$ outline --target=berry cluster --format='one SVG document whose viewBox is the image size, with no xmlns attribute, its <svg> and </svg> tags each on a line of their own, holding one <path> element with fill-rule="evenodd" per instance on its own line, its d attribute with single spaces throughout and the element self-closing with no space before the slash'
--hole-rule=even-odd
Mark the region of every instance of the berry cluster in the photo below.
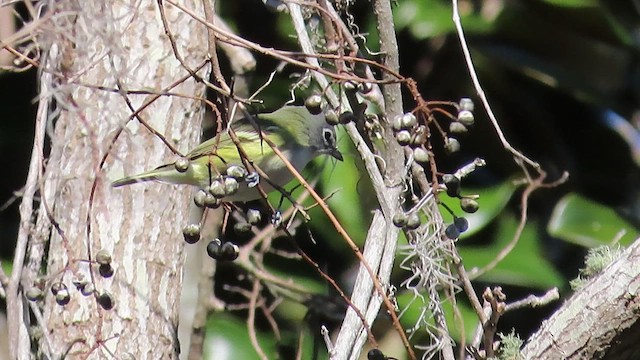
<svg viewBox="0 0 640 360">
<path fill-rule="evenodd" d="M 428 121 L 421 123 L 412 111 L 395 117 L 391 123 L 391 127 L 399 144 L 408 148 L 411 152 L 411 160 L 423 166 L 430 162 L 433 154 L 430 150 L 431 145 L 429 141 L 430 133 L 428 126 L 430 121 L 435 121 L 431 113 L 422 114 Z M 448 102 L 444 104 L 457 108 L 457 116 L 438 108 L 437 112 L 446 114 L 450 121 L 448 129 L 446 133 L 439 124 L 435 123 L 436 128 L 443 134 L 445 151 L 450 154 L 460 151 L 460 143 L 453 135 L 466 133 L 474 123 L 474 102 L 468 98 L 462 98 L 457 104 Z M 449 196 L 459 198 L 462 210 L 468 213 L 472 213 L 478 210 L 477 196 L 462 196 L 460 191 L 461 175 L 457 174 L 444 174 L 442 178 Z M 397 226 L 409 230 L 416 230 L 420 225 L 420 219 L 416 209 L 406 213 L 402 211 L 393 217 L 393 223 Z M 457 239 L 461 233 L 468 229 L 468 221 L 463 217 L 458 217 L 453 214 L 454 222 L 445 228 L 445 235 L 451 239 Z"/>
<path fill-rule="evenodd" d="M 235 244 L 231 242 L 223 242 L 219 239 L 213 239 L 207 246 L 207 254 L 214 259 L 221 261 L 233 261 L 239 256 L 239 247 Z M 237 222 L 233 227 L 234 231 L 239 234 L 250 231 L 254 226 L 261 222 L 262 216 L 259 210 L 255 209 L 249 209 L 246 213 L 246 221 Z M 185 241 L 190 244 L 193 244 L 199 241 L 201 237 L 201 228 L 200 224 L 188 224 L 183 229 L 183 234 Z"/>
<path fill-rule="evenodd" d="M 111 310 L 115 304 L 113 297 L 107 290 L 97 291 L 92 283 L 82 274 L 78 274 L 71 280 L 76 289 L 84 296 L 94 295 L 98 304 L 105 310 Z M 99 274 L 104 278 L 111 278 L 114 274 L 114 270 L 112 266 L 112 257 L 106 250 L 100 250 L 96 255 L 95 264 L 97 264 Z M 57 281 L 51 284 L 50 289 L 51 293 L 55 298 L 56 303 L 61 306 L 65 306 L 69 303 L 71 298 L 69 289 L 65 283 L 61 281 Z M 27 289 L 25 295 L 28 300 L 33 301 L 42 301 L 45 295 L 46 281 L 44 278 L 37 278 L 32 287 Z"/>
<path fill-rule="evenodd" d="M 216 208 L 220 206 L 223 198 L 236 194 L 239 188 L 241 182 L 245 182 L 249 188 L 255 187 L 259 182 L 259 175 L 255 172 L 249 173 L 244 166 L 238 165 L 229 165 L 226 170 L 225 173 L 211 180 L 210 184 L 207 190 L 199 190 L 194 196 L 194 203 L 199 207 Z M 187 158 L 181 158 L 175 161 L 175 166 L 178 171 L 184 172 L 188 170 L 189 164 Z M 186 162 L 186 166 L 183 166 Z"/>
</svg>

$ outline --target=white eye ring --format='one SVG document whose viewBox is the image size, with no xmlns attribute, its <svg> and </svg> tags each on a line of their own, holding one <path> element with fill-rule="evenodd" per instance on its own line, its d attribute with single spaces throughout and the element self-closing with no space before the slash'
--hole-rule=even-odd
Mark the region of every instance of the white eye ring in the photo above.
<svg viewBox="0 0 640 360">
<path fill-rule="evenodd" d="M 326 148 L 327 147 L 335 147 L 335 143 L 334 134 L 331 129 L 324 128 L 322 131 L 323 142 Z"/>
</svg>

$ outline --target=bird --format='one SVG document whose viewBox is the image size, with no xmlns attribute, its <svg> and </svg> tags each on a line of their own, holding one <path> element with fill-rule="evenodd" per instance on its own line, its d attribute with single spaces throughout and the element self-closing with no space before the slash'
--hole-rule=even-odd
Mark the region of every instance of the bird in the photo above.
<svg viewBox="0 0 640 360">
<path fill-rule="evenodd" d="M 240 155 L 239 150 L 227 131 L 223 131 L 202 143 L 174 162 L 162 165 L 152 170 L 119 179 L 112 182 L 113 188 L 148 181 L 158 181 L 167 183 L 191 185 L 212 193 L 216 192 L 215 186 L 225 185 L 231 177 L 239 183 L 232 191 L 214 194 L 226 201 L 248 201 L 260 198 L 261 194 L 254 186 L 259 182 L 267 194 L 275 188 L 271 184 L 281 188 L 295 177 L 263 137 L 269 139 L 297 171 L 301 171 L 314 158 L 321 155 L 328 155 L 342 162 L 344 158 L 336 146 L 337 141 L 334 126 L 328 124 L 322 114 L 313 114 L 304 106 L 286 105 L 273 112 L 247 116 L 231 121 L 231 126 L 248 161 L 262 170 L 269 180 L 261 181 L 255 173 L 249 174 Z"/>
</svg>

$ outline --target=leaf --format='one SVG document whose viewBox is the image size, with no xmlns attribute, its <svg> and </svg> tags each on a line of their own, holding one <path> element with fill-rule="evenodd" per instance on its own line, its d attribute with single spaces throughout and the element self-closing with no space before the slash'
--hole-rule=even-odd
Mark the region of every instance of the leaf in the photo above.
<svg viewBox="0 0 640 360">
<path fill-rule="evenodd" d="M 246 359 L 257 359 L 258 355 L 250 339 L 246 321 L 227 312 L 219 312 L 210 317 L 208 321 L 204 347 L 205 359 L 225 360 Z M 269 359 L 277 359 L 282 358 L 278 353 L 278 348 L 285 346 L 295 349 L 298 345 L 298 339 L 301 335 L 303 339 L 301 351 L 302 358 L 309 359 L 313 358 L 313 337 L 307 326 L 303 330 L 288 331 L 282 328 L 281 339 L 277 340 L 272 331 L 266 330 L 256 330 L 256 339 Z M 318 359 L 327 359 L 326 353 L 321 350 Z"/>
<path fill-rule="evenodd" d="M 455 24 L 452 20 L 452 9 L 450 4 L 435 0 L 423 0 L 419 1 L 402 1 L 394 10 L 394 20 L 397 30 L 407 29 L 415 39 L 421 40 L 447 34 L 453 32 L 455 28 Z M 487 31 L 490 27 L 490 22 L 482 18 L 482 16 L 470 11 L 465 11 L 461 11 L 461 17 L 467 31 L 472 32 Z"/>
<path fill-rule="evenodd" d="M 473 310 L 467 303 L 460 301 L 457 304 L 464 325 L 464 329 L 460 329 L 460 321 L 455 318 L 451 302 L 447 300 L 441 304 L 444 312 L 450 334 L 456 342 L 460 342 L 461 338 L 461 331 L 463 331 L 467 342 L 471 341 L 475 331 L 475 326 L 478 322 L 477 316 Z M 425 319 L 430 326 L 434 326 L 431 312 L 424 308 L 428 305 L 419 297 L 414 299 L 414 293 L 407 291 L 396 297 L 402 315 L 399 320 L 405 329 L 409 329 L 413 328 L 417 325 L 424 329 L 425 323 L 420 323 L 422 311 L 425 312 Z M 425 292 L 420 294 L 428 302 L 428 294 Z M 419 333 L 424 333 L 423 330 L 418 330 Z"/>
<path fill-rule="evenodd" d="M 588 199 L 576 193 L 571 193 L 566 195 L 556 204 L 547 227 L 548 232 L 554 236 L 571 243 L 590 248 L 605 244 L 610 244 L 622 234 L 619 241 L 621 245 L 628 245 L 639 237 L 639 233 L 637 229 L 621 217 L 611 208 Z"/>
<path fill-rule="evenodd" d="M 13 265 L 11 261 L 2 261 L 0 264 L 1 265 L 4 272 L 7 276 L 11 276 L 12 271 L 12 267 Z"/>
<path fill-rule="evenodd" d="M 564 279 L 547 259 L 541 247 L 539 239 L 540 235 L 535 221 L 529 220 L 525 227 L 517 244 L 511 252 L 493 269 L 479 278 L 483 281 L 545 289 L 552 287 L 562 287 L 565 283 Z M 467 269 L 483 267 L 495 258 L 511 240 L 516 232 L 517 222 L 515 216 L 511 214 L 506 214 L 499 218 L 497 231 L 495 235 L 495 239 L 490 246 L 460 246 L 459 252 Z"/>
<path fill-rule="evenodd" d="M 205 358 L 209 358 L 219 360 L 248 359 L 257 358 L 257 354 L 250 340 L 246 322 L 229 314 L 220 312 L 209 318 L 207 325 L 207 332 L 205 342 Z M 276 350 L 276 341 L 272 334 L 266 334 L 262 332 L 257 332 L 256 337 L 263 351 L 265 351 L 269 358 L 275 358 Z"/>
<path fill-rule="evenodd" d="M 469 221 L 469 229 L 461 235 L 462 239 L 472 235 L 481 230 L 497 217 L 508 203 L 516 188 L 512 181 L 506 181 L 496 186 L 481 188 L 467 188 L 463 186 L 463 194 L 479 194 L 480 198 L 478 199 L 479 207 L 478 211 L 472 214 L 463 213 L 460 209 L 460 200 L 457 198 L 452 198 L 442 194 L 441 198 L 442 202 L 444 203 L 456 212 L 457 216 L 463 216 Z M 446 223 L 450 223 L 454 220 L 450 215 L 443 211 L 443 217 Z"/>
<path fill-rule="evenodd" d="M 563 7 L 571 7 L 575 8 L 590 7 L 594 7 L 598 6 L 598 1 L 594 0 L 543 0 L 543 1 L 552 5 Z"/>
<path fill-rule="evenodd" d="M 362 163 L 358 156 L 350 156 L 357 153 L 351 142 L 339 141 L 339 148 L 345 158 L 343 162 L 334 163 L 320 157 L 316 160 L 322 166 L 321 181 L 324 196 L 331 197 L 326 201 L 333 213 L 355 243 L 359 245 L 363 244 L 372 215 L 369 210 L 377 205 L 377 201 L 367 177 L 361 175 Z M 327 217 L 318 206 L 310 211 L 313 220 L 311 224 L 314 230 L 322 233 L 323 237 L 328 240 L 334 249 L 344 251 L 345 241 L 339 236 Z M 346 133 L 341 129 L 338 134 L 338 139 L 348 139 Z"/>
</svg>

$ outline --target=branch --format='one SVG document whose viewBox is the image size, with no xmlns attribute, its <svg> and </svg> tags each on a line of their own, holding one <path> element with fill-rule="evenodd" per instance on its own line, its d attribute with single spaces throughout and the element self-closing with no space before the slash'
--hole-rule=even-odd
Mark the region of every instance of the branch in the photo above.
<svg viewBox="0 0 640 360">
<path fill-rule="evenodd" d="M 35 193 L 37 189 L 42 159 L 48 110 L 50 102 L 48 97 L 40 97 L 35 126 L 35 133 L 28 175 L 24 189 L 23 198 L 19 210 L 21 219 L 13 263 L 12 272 L 6 292 L 8 329 L 9 333 L 9 345 L 11 358 L 26 358 L 30 348 L 26 326 L 22 322 L 23 304 L 20 292 L 20 283 L 27 246 L 32 229 L 33 203 Z M 42 80 L 40 94 L 48 94 L 47 85 L 51 82 Z M 43 72 L 43 77 L 51 76 Z"/>
<path fill-rule="evenodd" d="M 480 83 L 472 61 L 469 49 L 466 41 L 459 14 L 457 0 L 452 0 L 453 10 L 453 19 L 460 42 L 469 73 L 475 89 L 481 101 L 500 140 L 504 148 L 512 154 L 517 159 L 526 163 L 535 169 L 540 171 L 540 165 L 527 157 L 514 148 L 507 140 L 490 106 L 485 93 Z"/>
<path fill-rule="evenodd" d="M 381 283 L 388 284 L 394 259 L 399 230 L 388 221 L 398 206 L 400 186 L 390 187 L 386 186 L 373 154 L 352 122 L 346 126 L 347 131 L 364 161 L 382 210 L 375 213 L 371 228 L 367 235 L 366 244 L 362 255 L 357 247 L 352 248 L 361 261 L 361 265 L 352 295 L 352 302 L 358 309 L 366 309 L 365 316 L 368 322 L 372 323 L 376 319 L 382 300 L 386 306 L 409 354 L 415 359 L 413 351 L 396 316 L 394 308 L 381 287 Z M 332 354 L 331 359 L 353 359 L 358 357 L 362 346 L 367 337 L 367 332 L 356 312 L 350 306 L 348 310 L 334 347 L 337 351 Z M 313 55 L 305 59 L 314 69 L 319 67 L 315 51 L 308 37 L 299 5 L 292 2 L 288 4 L 303 53 Z M 327 89 L 326 94 L 329 101 L 335 107 L 341 103 L 339 99 L 331 89 L 323 71 L 313 71 L 312 75 L 322 89 Z M 405 172 L 401 161 L 389 161 L 397 164 L 399 170 L 388 172 L 401 179 Z M 397 87 L 398 95 L 400 90 L 400 84 L 390 84 L 389 86 Z M 402 111 L 401 103 L 396 103 L 399 107 L 398 114 Z M 390 181 L 394 184 L 400 184 L 401 181 Z M 397 97 L 398 102 L 401 98 Z"/>
<path fill-rule="evenodd" d="M 630 247 L 623 252 L 619 259 L 612 263 L 598 276 L 594 278 L 567 300 L 559 310 L 554 313 L 528 341 L 522 352 L 525 359 L 583 359 L 602 358 L 613 359 L 622 358 L 626 359 L 639 358 L 640 352 L 637 346 L 639 323 L 638 310 L 640 306 L 640 297 L 638 293 L 640 286 L 640 240 L 636 240 Z"/>
</svg>

